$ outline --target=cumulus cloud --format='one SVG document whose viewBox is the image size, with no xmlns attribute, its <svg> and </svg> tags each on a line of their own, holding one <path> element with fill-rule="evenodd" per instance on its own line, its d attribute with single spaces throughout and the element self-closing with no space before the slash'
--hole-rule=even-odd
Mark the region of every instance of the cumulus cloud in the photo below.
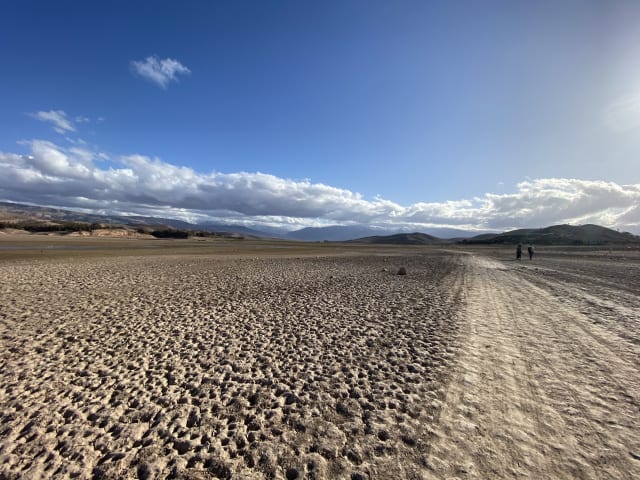
<svg viewBox="0 0 640 480">
<path fill-rule="evenodd" d="M 54 129 L 58 133 L 63 134 L 66 132 L 74 132 L 76 129 L 72 122 L 63 110 L 52 110 L 48 111 L 41 111 L 29 114 L 29 115 L 38 120 L 51 123 Z"/>
<path fill-rule="evenodd" d="M 169 58 L 164 59 L 160 59 L 156 56 L 148 56 L 145 60 L 137 61 L 131 61 L 131 67 L 134 73 L 154 83 L 165 90 L 170 82 L 178 82 L 178 74 L 187 75 L 191 73 L 189 69 L 177 60 Z"/>
<path fill-rule="evenodd" d="M 514 192 L 505 194 L 488 193 L 480 197 L 444 202 L 421 203 L 405 206 L 383 198 L 365 199 L 358 193 L 307 180 L 297 181 L 259 172 L 203 173 L 142 155 L 130 155 L 110 160 L 111 168 L 101 168 L 96 161 L 104 158 L 104 154 L 97 153 L 80 144 L 65 148 L 43 140 L 29 141 L 30 154 L 0 153 L 0 199 L 124 214 L 137 214 L 180 218 L 191 221 L 231 219 L 236 222 L 295 228 L 312 225 L 359 224 L 391 229 L 423 229 L 437 227 L 454 227 L 475 230 L 505 230 L 523 227 L 539 227 L 562 223 L 593 223 L 640 232 L 640 185 L 620 185 L 612 182 L 554 178 L 529 180 L 518 184 Z"/>
</svg>

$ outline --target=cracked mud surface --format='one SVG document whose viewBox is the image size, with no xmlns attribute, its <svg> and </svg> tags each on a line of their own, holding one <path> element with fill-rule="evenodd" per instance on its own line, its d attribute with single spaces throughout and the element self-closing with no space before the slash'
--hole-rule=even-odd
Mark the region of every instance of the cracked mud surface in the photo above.
<svg viewBox="0 0 640 480">
<path fill-rule="evenodd" d="M 189 255 L 4 260 L 0 285 L 0 478 L 209 478 L 482 479 L 640 479 L 640 251 L 589 249 L 541 249 L 532 262 L 512 260 L 512 249 L 392 249 L 389 257 L 344 250 L 337 256 L 295 258 Z M 400 265 L 407 267 L 408 276 L 395 275 Z"/>
<path fill-rule="evenodd" d="M 444 397 L 445 374 L 454 357 L 463 272 L 454 254 L 433 253 L 389 258 L 379 256 L 225 259 L 201 256 L 103 258 L 4 262 L 0 291 L 0 416 L 0 478 L 423 478 L 427 473 L 429 444 Z M 409 276 L 395 275 L 399 264 L 407 267 Z"/>
</svg>

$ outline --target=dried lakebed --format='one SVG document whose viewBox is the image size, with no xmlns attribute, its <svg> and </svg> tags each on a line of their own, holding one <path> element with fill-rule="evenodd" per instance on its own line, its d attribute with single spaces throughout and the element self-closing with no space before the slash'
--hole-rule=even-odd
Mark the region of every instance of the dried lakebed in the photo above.
<svg viewBox="0 0 640 480">
<path fill-rule="evenodd" d="M 431 443 L 444 398 L 448 370 L 455 357 L 457 332 L 464 303 L 464 264 L 456 254 L 432 252 L 424 255 L 229 259 L 199 256 L 97 258 L 4 262 L 0 284 L 0 478 L 315 478 L 421 478 L 428 475 Z M 395 276 L 398 266 L 406 266 L 409 276 Z"/>
</svg>

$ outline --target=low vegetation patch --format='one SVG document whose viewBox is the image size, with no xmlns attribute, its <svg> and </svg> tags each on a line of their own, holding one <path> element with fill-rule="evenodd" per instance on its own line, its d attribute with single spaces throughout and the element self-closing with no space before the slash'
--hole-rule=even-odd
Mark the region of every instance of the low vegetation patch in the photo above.
<svg viewBox="0 0 640 480">
<path fill-rule="evenodd" d="M 77 232 L 86 231 L 90 232 L 94 230 L 105 228 L 123 228 L 110 226 L 106 227 L 97 223 L 71 222 L 65 222 L 49 223 L 33 221 L 21 221 L 19 222 L 0 222 L 0 229 L 10 228 L 23 230 L 34 233 L 47 232 Z"/>
</svg>

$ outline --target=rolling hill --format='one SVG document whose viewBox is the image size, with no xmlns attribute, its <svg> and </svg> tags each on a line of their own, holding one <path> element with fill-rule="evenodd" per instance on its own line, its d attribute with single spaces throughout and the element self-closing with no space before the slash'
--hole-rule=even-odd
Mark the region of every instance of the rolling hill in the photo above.
<svg viewBox="0 0 640 480">
<path fill-rule="evenodd" d="M 520 229 L 498 234 L 485 234 L 470 238 L 461 240 L 460 243 L 467 244 L 515 244 L 519 243 L 545 245 L 596 245 L 619 244 L 640 244 L 640 238 L 627 232 L 622 232 L 596 225 L 588 224 L 579 226 L 565 225 L 558 225 L 537 229 Z"/>
</svg>

